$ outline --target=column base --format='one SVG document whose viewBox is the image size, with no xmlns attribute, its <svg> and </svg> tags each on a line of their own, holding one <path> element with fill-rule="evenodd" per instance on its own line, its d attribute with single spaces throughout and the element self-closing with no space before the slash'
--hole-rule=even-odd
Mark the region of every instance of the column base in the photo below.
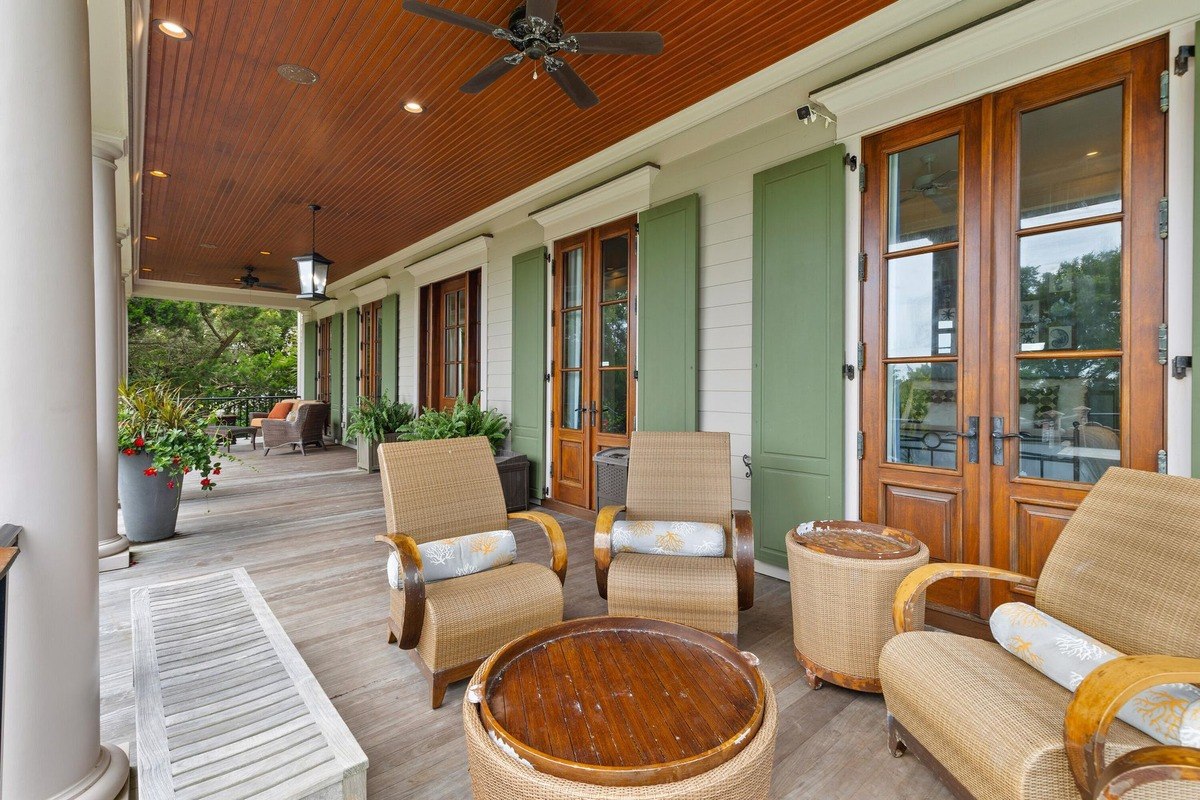
<svg viewBox="0 0 1200 800">
<path fill-rule="evenodd" d="M 92 771 L 74 786 L 55 796 L 49 800 L 117 800 L 128 796 L 128 787 L 130 772 L 130 765 L 127 753 L 118 746 L 102 744 L 97 762 Z"/>
<path fill-rule="evenodd" d="M 99 571 L 104 572 L 128 568 L 130 564 L 129 542 L 125 537 L 117 535 L 110 539 L 100 542 L 98 547 Z"/>
</svg>

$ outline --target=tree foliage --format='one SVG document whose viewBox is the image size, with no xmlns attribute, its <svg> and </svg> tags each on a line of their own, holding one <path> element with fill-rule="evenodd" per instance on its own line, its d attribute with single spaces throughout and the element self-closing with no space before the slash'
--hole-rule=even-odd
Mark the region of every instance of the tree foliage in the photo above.
<svg viewBox="0 0 1200 800">
<path fill-rule="evenodd" d="M 295 391 L 297 370 L 296 316 L 294 312 L 274 309 L 140 298 L 132 298 L 128 303 L 129 381 L 143 383 L 168 383 L 179 388 L 185 396 L 223 396 L 289 394 Z"/>
</svg>

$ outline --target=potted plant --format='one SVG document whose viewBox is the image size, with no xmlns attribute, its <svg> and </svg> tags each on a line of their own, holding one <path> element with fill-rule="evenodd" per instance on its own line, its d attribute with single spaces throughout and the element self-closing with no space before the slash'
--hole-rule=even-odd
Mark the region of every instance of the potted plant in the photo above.
<svg viewBox="0 0 1200 800">
<path fill-rule="evenodd" d="M 528 507 L 529 480 L 529 462 L 525 455 L 502 450 L 511 428 L 507 416 L 494 409 L 482 409 L 478 395 L 468 402 L 463 395 L 459 395 L 453 408 L 446 411 L 427 409 L 405 426 L 400 437 L 406 441 L 429 440 L 482 436 L 488 440 L 493 450 L 507 506 L 509 511 L 523 510 Z"/>
<path fill-rule="evenodd" d="M 208 421 L 193 402 L 182 399 L 179 390 L 165 384 L 122 385 L 118 391 L 119 494 L 127 539 L 134 542 L 149 542 L 168 538 L 174 534 L 183 482 L 186 475 L 195 472 L 199 474 L 201 491 L 211 491 L 216 485 L 212 478 L 221 474 L 221 463 L 214 460 L 219 454 L 219 442 L 204 431 Z"/>
<path fill-rule="evenodd" d="M 378 447 L 380 443 L 396 441 L 399 437 L 399 431 L 414 420 L 414 409 L 410 404 L 389 401 L 385 395 L 378 400 L 367 398 L 360 399 L 358 406 L 349 412 L 349 423 L 346 429 L 346 436 L 357 438 L 357 468 L 372 472 L 378 471 Z"/>
</svg>

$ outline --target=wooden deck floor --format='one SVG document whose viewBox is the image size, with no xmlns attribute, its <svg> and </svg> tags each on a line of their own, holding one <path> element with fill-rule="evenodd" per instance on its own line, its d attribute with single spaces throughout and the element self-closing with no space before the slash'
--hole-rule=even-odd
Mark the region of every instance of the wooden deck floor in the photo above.
<svg viewBox="0 0 1200 800">
<path fill-rule="evenodd" d="M 129 591 L 135 587 L 237 566 L 245 567 L 370 759 L 368 790 L 373 800 L 468 798 L 469 784 L 459 710 L 466 683 L 453 685 L 441 710 L 429 710 L 427 684 L 404 653 L 386 644 L 384 622 L 387 605 L 384 547 L 371 541 L 384 527 L 379 478 L 356 471 L 351 449 L 335 448 L 306 456 L 281 453 L 266 458 L 242 445 L 233 449 L 246 460 L 225 469 L 218 490 L 203 497 L 191 480 L 185 490 L 177 537 L 166 542 L 135 546 L 133 568 L 101 575 L 101 724 L 104 741 L 123 742 L 134 740 Z M 778 694 L 780 712 L 772 797 L 832 800 L 951 797 L 913 757 L 894 759 L 887 753 L 882 700 L 832 687 L 810 691 L 792 655 L 788 585 L 759 575 L 756 606 L 741 617 L 741 645 L 761 657 L 762 668 Z M 602 614 L 606 608 L 594 589 L 589 525 L 562 517 L 569 544 L 570 564 L 566 596 L 566 617 Z M 538 530 L 523 523 L 515 530 L 522 559 L 548 561 L 548 546 Z"/>
</svg>

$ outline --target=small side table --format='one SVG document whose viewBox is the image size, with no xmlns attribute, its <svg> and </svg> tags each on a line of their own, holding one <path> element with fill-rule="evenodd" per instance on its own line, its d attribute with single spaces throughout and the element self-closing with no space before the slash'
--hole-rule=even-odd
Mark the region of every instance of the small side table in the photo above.
<svg viewBox="0 0 1200 800">
<path fill-rule="evenodd" d="M 877 662 L 883 646 L 894 634 L 891 611 L 895 593 L 902 580 L 911 572 L 929 561 L 929 549 L 907 531 L 871 523 L 843 521 L 819 521 L 804 524 L 789 532 L 786 543 L 790 575 L 795 656 L 805 669 L 807 682 L 815 690 L 825 682 L 860 691 L 881 693 Z M 923 605 L 917 623 L 923 624 Z"/>
<path fill-rule="evenodd" d="M 231 448 L 238 438 L 249 438 L 252 446 L 252 450 L 256 450 L 256 441 L 259 428 L 227 425 L 211 425 L 206 428 L 207 434 L 223 441 L 225 445 L 227 453 L 231 452 Z"/>
</svg>

